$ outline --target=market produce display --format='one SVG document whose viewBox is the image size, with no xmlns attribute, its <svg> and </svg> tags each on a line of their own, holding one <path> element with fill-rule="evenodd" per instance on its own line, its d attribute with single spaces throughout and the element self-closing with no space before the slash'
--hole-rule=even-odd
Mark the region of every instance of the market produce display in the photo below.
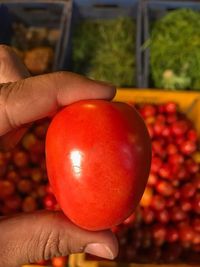
<svg viewBox="0 0 200 267">
<path fill-rule="evenodd" d="M 147 181 L 149 173 L 151 160 L 151 147 L 150 138 L 147 129 L 143 120 L 137 111 L 129 105 L 121 102 L 114 103 L 103 100 L 83 100 L 66 107 L 55 116 L 50 125 L 47 132 L 46 143 L 46 158 L 48 177 L 54 193 L 61 208 L 67 217 L 78 226 L 85 229 L 94 231 L 108 229 L 123 222 L 136 208 L 143 194 Z"/>
<path fill-rule="evenodd" d="M 124 18 L 119 18 L 106 20 L 102 19 L 96 19 L 92 20 L 86 19 L 77 24 L 72 39 L 72 57 L 73 65 L 72 67 L 73 71 L 87 76 L 94 79 L 105 81 L 112 83 L 119 87 L 120 86 L 133 87 L 136 83 L 136 69 L 135 54 L 136 32 L 136 28 L 135 21 L 130 18 L 126 17 Z"/>
<path fill-rule="evenodd" d="M 53 197 L 49 195 L 50 190 L 48 184 L 44 151 L 45 151 L 45 141 L 46 131 L 49 124 L 49 120 L 42 120 L 35 123 L 25 135 L 19 144 L 14 150 L 7 152 L 0 152 L 0 188 L 1 192 L 0 197 L 0 216 L 14 214 L 20 212 L 32 212 L 44 208 L 52 210 L 57 210 L 60 208 L 56 202 L 52 207 L 52 201 Z M 54 267 L 64 267 L 67 261 L 67 257 L 58 257 L 48 261 L 41 261 L 40 265 L 50 264 Z"/>
<path fill-rule="evenodd" d="M 11 45 L 20 57 L 24 62 L 31 74 L 34 75 L 45 73 L 52 71 L 52 68 L 54 60 L 54 54 L 56 42 L 57 42 L 59 37 L 60 31 L 56 29 L 48 29 L 44 27 L 28 27 L 21 23 L 13 23 L 13 29 L 14 33 L 12 38 Z"/>
<path fill-rule="evenodd" d="M 121 246 L 119 261 L 132 262 L 176 262 L 180 261 L 194 263 L 200 263 L 200 152 L 198 146 L 197 133 L 191 121 L 183 114 L 179 112 L 178 107 L 173 101 L 160 105 L 145 104 L 136 106 L 145 120 L 152 140 L 152 157 L 151 171 L 146 189 L 137 211 L 119 227 L 113 229 L 117 234 L 119 238 Z"/>
<path fill-rule="evenodd" d="M 200 12 L 189 9 L 178 9 L 173 11 L 169 11 L 165 16 L 152 23 L 152 28 L 150 34 L 150 40 L 148 40 L 150 51 L 150 73 L 152 81 L 152 86 L 158 88 L 162 88 L 176 90 L 181 89 L 200 90 L 200 53 L 199 49 L 200 45 Z"/>
<path fill-rule="evenodd" d="M 113 227 L 113 231 L 117 234 L 120 242 L 120 254 L 117 260 L 125 262 L 176 262 L 180 261 L 189 262 L 200 262 L 200 160 L 200 154 L 197 137 L 197 133 L 193 125 L 184 114 L 180 113 L 177 105 L 171 101 L 162 105 L 156 105 L 148 104 L 136 106 L 145 120 L 152 139 L 152 158 L 151 171 L 146 189 L 139 206 L 134 214 L 117 227 Z M 48 184 L 46 170 L 44 152 L 44 143 L 47 129 L 49 125 L 49 121 L 43 120 L 34 124 L 30 130 L 24 137 L 16 149 L 10 152 L 1 152 L 0 157 L 1 170 L 0 175 L 0 183 L 1 193 L 0 205 L 1 215 L 7 215 L 22 211 L 33 211 L 37 209 L 45 208 L 51 210 L 56 210 L 60 209 L 51 188 Z M 66 258 L 60 258 L 59 262 L 66 262 Z M 41 262 L 41 264 L 48 264 L 48 262 Z"/>
</svg>

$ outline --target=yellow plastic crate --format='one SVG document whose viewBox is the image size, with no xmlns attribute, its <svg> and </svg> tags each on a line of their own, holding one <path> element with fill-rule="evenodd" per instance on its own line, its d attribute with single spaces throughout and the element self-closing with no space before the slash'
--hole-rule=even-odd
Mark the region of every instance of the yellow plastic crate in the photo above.
<svg viewBox="0 0 200 267">
<path fill-rule="evenodd" d="M 174 91 L 155 90 L 143 89 L 124 89 L 122 88 L 117 90 L 117 94 L 113 101 L 127 102 L 140 103 L 156 103 L 154 104 L 164 103 L 168 101 L 174 101 L 179 105 L 180 111 L 186 113 L 189 118 L 193 121 L 196 128 L 200 137 L 200 92 Z M 189 267 L 194 265 L 178 264 L 158 264 L 160 265 L 153 264 L 119 263 L 112 261 L 95 261 L 87 260 L 84 254 L 74 254 L 69 257 L 69 267 L 130 267 L 157 267 L 155 266 L 164 267 Z M 40 265 L 25 265 L 21 267 L 45 267 Z"/>
<path fill-rule="evenodd" d="M 138 89 L 122 89 L 117 89 L 117 93 L 114 101 L 126 102 L 141 103 L 152 103 L 159 104 L 164 103 L 168 101 L 174 101 L 179 105 L 180 111 L 185 113 L 193 122 L 198 132 L 200 138 L 200 92 L 180 91 L 173 91 Z M 189 267 L 195 265 L 183 264 L 149 264 L 127 263 L 121 263 L 113 261 L 97 261 L 87 260 L 85 254 L 74 254 L 69 257 L 69 267 L 148 267 L 157 267 L 155 266 L 164 267 Z"/>
</svg>

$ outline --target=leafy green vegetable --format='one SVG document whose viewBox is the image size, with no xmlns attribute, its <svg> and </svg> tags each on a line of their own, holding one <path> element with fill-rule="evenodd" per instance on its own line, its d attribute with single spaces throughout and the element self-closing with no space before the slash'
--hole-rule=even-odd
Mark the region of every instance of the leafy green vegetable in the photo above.
<svg viewBox="0 0 200 267">
<path fill-rule="evenodd" d="M 135 86 L 135 74 L 135 22 L 130 18 L 118 18 L 106 20 L 101 19 L 89 20 L 84 20 L 77 24 L 73 37 L 73 49 L 72 53 L 73 63 L 73 71 L 87 76 L 94 79 L 110 82 L 118 86 Z"/>
<path fill-rule="evenodd" d="M 159 88 L 174 89 L 189 89 L 200 90 L 200 13 L 189 9 L 180 9 L 170 12 L 159 20 L 155 22 L 151 34 L 151 38 L 149 46 L 150 48 L 150 60 L 151 74 L 155 87 Z"/>
</svg>

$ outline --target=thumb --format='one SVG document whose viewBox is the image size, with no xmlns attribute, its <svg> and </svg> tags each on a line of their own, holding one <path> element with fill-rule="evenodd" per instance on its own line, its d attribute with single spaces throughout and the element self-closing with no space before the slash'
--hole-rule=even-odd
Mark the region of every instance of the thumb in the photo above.
<svg viewBox="0 0 200 267">
<path fill-rule="evenodd" d="M 84 252 L 108 259 L 113 259 L 117 256 L 118 250 L 118 244 L 115 236 L 108 230 L 104 231 L 92 232 L 85 230 L 79 228 L 70 222 L 67 217 L 60 212 L 39 211 L 35 213 L 15 215 L 16 216 L 1 219 L 0 224 L 0 259 L 1 257 L 0 267 L 6 266 L 9 267 L 17 267 L 23 264 L 33 263 L 42 260 L 47 260 L 57 256 L 65 256 L 74 253 L 79 253 Z"/>
</svg>

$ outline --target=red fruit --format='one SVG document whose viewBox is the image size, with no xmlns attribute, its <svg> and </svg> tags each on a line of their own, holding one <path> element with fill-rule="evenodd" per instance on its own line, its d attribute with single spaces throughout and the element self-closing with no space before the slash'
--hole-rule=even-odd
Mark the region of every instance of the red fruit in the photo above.
<svg viewBox="0 0 200 267">
<path fill-rule="evenodd" d="M 14 184 L 10 181 L 6 180 L 0 180 L 0 199 L 4 199 L 8 197 L 9 196 L 10 196 L 15 192 L 15 188 Z"/>
<path fill-rule="evenodd" d="M 24 167 L 28 165 L 28 154 L 26 152 L 22 151 L 15 151 L 13 155 L 13 159 L 14 163 L 17 167 Z"/>
<path fill-rule="evenodd" d="M 200 233 L 198 232 L 194 232 L 194 236 L 192 242 L 192 243 L 196 245 L 200 245 Z"/>
<path fill-rule="evenodd" d="M 172 221 L 177 222 L 182 221 L 186 218 L 186 214 L 180 207 L 176 206 L 172 207 L 169 211 L 170 213 L 170 217 Z"/>
<path fill-rule="evenodd" d="M 52 263 L 53 267 L 65 267 L 67 263 L 67 257 L 55 257 L 52 259 Z"/>
<path fill-rule="evenodd" d="M 156 173 L 158 172 L 162 164 L 162 161 L 159 157 L 155 156 L 156 157 L 152 157 L 151 166 L 151 172 Z"/>
<path fill-rule="evenodd" d="M 186 170 L 187 169 L 189 173 L 194 174 L 198 172 L 199 170 L 199 164 L 194 161 L 195 160 L 190 159 L 185 162 L 186 166 Z"/>
<path fill-rule="evenodd" d="M 35 135 L 31 133 L 28 133 L 23 137 L 22 142 L 23 147 L 27 150 L 30 150 L 31 148 L 32 147 L 36 144 L 37 140 L 36 136 Z"/>
<path fill-rule="evenodd" d="M 179 238 L 181 242 L 185 243 L 189 243 L 193 240 L 194 234 L 194 232 L 192 228 L 188 225 L 184 225 L 178 228 L 180 229 L 178 230 L 179 234 Z"/>
<path fill-rule="evenodd" d="M 158 172 L 161 178 L 170 179 L 171 175 L 170 168 L 169 164 L 164 164 L 159 168 L 159 172 Z"/>
<path fill-rule="evenodd" d="M 143 117 L 145 118 L 154 116 L 156 113 L 156 107 L 152 105 L 148 104 L 144 105 L 144 106 L 140 108 L 140 112 Z"/>
<path fill-rule="evenodd" d="M 19 211 L 20 207 L 21 209 L 22 199 L 17 195 L 13 195 L 8 197 L 7 197 L 5 201 L 5 205 L 8 209 L 9 207 L 9 210 L 15 212 Z"/>
<path fill-rule="evenodd" d="M 46 135 L 47 130 L 48 126 L 48 123 L 44 123 L 40 125 L 39 125 L 34 128 L 34 132 L 38 138 L 42 138 L 43 139 Z"/>
<path fill-rule="evenodd" d="M 101 100 L 83 100 L 70 105 L 66 107 L 55 116 L 48 129 L 46 140 L 46 155 L 48 176 L 55 195 L 59 202 L 61 208 L 68 218 L 81 227 L 90 230 L 98 230 L 110 228 L 115 225 L 121 223 L 129 216 L 133 213 L 143 194 L 147 181 L 149 173 L 151 157 L 151 148 L 149 135 L 143 120 L 136 110 L 129 105 L 122 103 L 117 103 Z"/>
<path fill-rule="evenodd" d="M 6 173 L 7 169 L 7 161 L 3 154 L 1 154 L 0 159 L 0 177 L 4 177 Z"/>
<path fill-rule="evenodd" d="M 156 210 L 157 211 L 163 210 L 165 207 L 165 200 L 162 196 L 156 195 L 155 194 L 152 198 L 151 202 L 150 206 L 151 204 L 152 209 Z"/>
<path fill-rule="evenodd" d="M 42 266 L 50 265 L 50 260 L 46 261 L 47 260 L 40 260 L 42 261 L 38 261 L 37 264 L 38 265 L 44 265 Z"/>
<path fill-rule="evenodd" d="M 157 106 L 158 114 L 160 114 L 161 112 L 161 114 L 165 112 L 165 109 L 164 104 L 160 104 Z"/>
<path fill-rule="evenodd" d="M 187 133 L 187 138 L 191 141 L 196 142 L 198 138 L 197 131 L 193 129 L 190 129 Z"/>
<path fill-rule="evenodd" d="M 180 199 L 180 191 L 176 190 L 173 196 L 174 196 L 175 199 L 178 200 Z"/>
<path fill-rule="evenodd" d="M 197 217 L 193 219 L 192 223 L 192 227 L 193 227 L 195 231 L 200 232 L 200 218 L 197 218 Z"/>
<path fill-rule="evenodd" d="M 164 111 L 169 114 L 173 114 L 177 112 L 177 104 L 173 102 L 169 102 L 165 104 L 164 107 Z"/>
<path fill-rule="evenodd" d="M 36 210 L 37 210 L 37 204 L 35 198 L 31 197 L 33 196 L 28 196 L 23 200 L 22 207 L 22 211 L 25 212 L 32 212 Z"/>
<path fill-rule="evenodd" d="M 42 181 L 43 177 L 43 174 L 41 169 L 39 168 L 34 168 L 32 169 L 31 170 L 31 179 L 36 182 L 38 182 L 38 183 Z"/>
<path fill-rule="evenodd" d="M 179 238 L 179 234 L 177 229 L 175 227 L 171 226 L 169 226 L 168 228 L 167 226 L 166 235 L 166 240 L 170 243 L 176 242 Z"/>
<path fill-rule="evenodd" d="M 154 211 L 148 208 L 146 208 L 142 210 L 142 218 L 145 223 L 148 224 L 152 223 L 154 221 L 155 215 Z"/>
<path fill-rule="evenodd" d="M 136 253 L 136 249 L 134 245 L 135 244 L 129 244 L 126 246 L 125 255 L 126 261 L 131 262 L 135 260 Z"/>
<path fill-rule="evenodd" d="M 159 140 L 156 140 L 152 141 L 152 150 L 158 155 L 162 157 L 163 157 L 165 153 L 164 152 L 163 146 L 161 140 L 157 141 Z"/>
<path fill-rule="evenodd" d="M 172 155 L 177 154 L 178 150 L 176 145 L 171 143 L 167 145 L 166 150 L 168 155 Z"/>
<path fill-rule="evenodd" d="M 169 208 L 174 206 L 176 201 L 177 200 L 173 197 L 170 197 L 166 199 L 166 207 L 170 207 Z"/>
<path fill-rule="evenodd" d="M 21 178 L 28 178 L 29 180 L 30 176 L 30 168 L 26 167 L 24 168 L 20 168 L 19 172 L 18 172 Z"/>
<path fill-rule="evenodd" d="M 195 195 L 192 201 L 192 207 L 194 212 L 198 214 L 200 214 L 200 194 L 196 194 L 198 195 Z"/>
<path fill-rule="evenodd" d="M 188 200 L 181 200 L 181 201 L 180 205 L 182 210 L 185 212 L 187 212 L 191 210 L 192 209 L 192 205 L 190 201 Z"/>
<path fill-rule="evenodd" d="M 46 194 L 46 186 L 44 185 L 39 185 L 37 189 L 37 193 L 38 197 L 43 198 Z"/>
<path fill-rule="evenodd" d="M 145 119 L 146 126 L 147 125 L 152 125 L 155 121 L 155 117 L 149 117 Z"/>
<path fill-rule="evenodd" d="M 154 243 L 159 246 L 163 244 L 165 240 L 166 236 L 166 230 L 165 225 L 159 224 L 155 224 L 152 228 L 152 236 L 154 240 Z"/>
<path fill-rule="evenodd" d="M 8 172 L 6 178 L 8 180 L 14 183 L 15 184 L 16 184 L 20 181 L 20 177 L 18 173 L 16 171 L 12 170 Z"/>
<path fill-rule="evenodd" d="M 180 191 L 181 195 L 181 197 L 185 199 L 190 198 L 194 195 L 196 190 L 193 184 L 189 182 L 185 184 L 181 187 Z"/>
<path fill-rule="evenodd" d="M 183 163 L 184 162 L 184 158 L 183 155 L 176 153 L 177 154 L 173 154 L 169 156 L 168 161 L 170 164 L 175 165 L 179 165 Z"/>
<path fill-rule="evenodd" d="M 156 120 L 160 122 L 163 122 L 163 124 L 166 120 L 166 116 L 162 114 L 159 114 L 156 116 Z"/>
<path fill-rule="evenodd" d="M 50 194 L 54 194 L 53 193 L 52 187 L 48 184 L 46 187 L 46 192 Z"/>
<path fill-rule="evenodd" d="M 177 119 L 178 119 L 176 114 L 171 114 L 167 115 L 167 119 L 166 117 L 167 123 L 171 124 L 177 121 Z"/>
<path fill-rule="evenodd" d="M 164 209 L 165 210 L 158 211 L 156 215 L 156 217 L 158 221 L 159 222 L 163 224 L 164 224 L 168 223 L 170 218 L 169 217 L 169 212 L 168 211 Z"/>
<path fill-rule="evenodd" d="M 200 244 L 195 244 L 192 246 L 192 250 L 195 252 L 199 252 L 198 253 L 199 256 L 200 248 Z M 198 259 L 197 261 L 199 264 L 199 258 L 198 260 L 199 257 L 196 258 Z"/>
<path fill-rule="evenodd" d="M 57 202 L 54 196 L 55 195 L 49 194 L 45 196 L 43 201 L 44 205 L 45 208 L 49 210 L 54 210 L 55 206 Z"/>
<path fill-rule="evenodd" d="M 19 191 L 19 192 L 24 193 L 30 193 L 32 190 L 33 185 L 32 184 L 31 180 L 25 179 L 21 179 L 18 184 L 17 187 Z"/>
<path fill-rule="evenodd" d="M 135 213 L 134 213 L 128 217 L 123 223 L 125 225 L 132 225 L 135 221 Z"/>
<path fill-rule="evenodd" d="M 197 149 L 196 145 L 193 141 L 187 140 L 185 141 L 180 145 L 180 149 L 183 154 L 186 155 L 190 155 Z"/>
<path fill-rule="evenodd" d="M 174 122 L 171 127 L 171 129 L 172 133 L 176 136 L 181 136 L 185 134 L 188 129 L 188 122 L 183 120 L 179 120 L 179 121 Z"/>
<path fill-rule="evenodd" d="M 154 134 L 157 136 L 161 136 L 162 135 L 164 130 L 166 127 L 164 123 L 158 121 L 156 122 L 155 123 L 153 129 L 154 130 Z"/>
<path fill-rule="evenodd" d="M 189 175 L 185 168 L 185 167 L 182 166 L 179 170 L 176 175 L 176 179 L 183 180 L 184 180 L 188 179 Z"/>
<path fill-rule="evenodd" d="M 148 186 L 152 186 L 153 187 L 157 184 L 158 178 L 156 174 L 152 173 L 150 173 L 148 180 Z"/>
<path fill-rule="evenodd" d="M 192 183 L 193 183 L 195 188 L 198 189 L 200 189 L 200 174 L 199 173 L 192 179 Z"/>
<path fill-rule="evenodd" d="M 179 146 L 185 142 L 185 137 L 181 136 L 177 136 L 175 140 L 175 143 Z"/>
<path fill-rule="evenodd" d="M 158 193 L 162 195 L 167 197 L 172 195 L 173 193 L 174 195 L 174 189 L 172 185 L 170 185 L 172 184 L 166 181 L 162 181 L 162 180 L 158 182 L 156 186 L 156 189 Z"/>
</svg>

